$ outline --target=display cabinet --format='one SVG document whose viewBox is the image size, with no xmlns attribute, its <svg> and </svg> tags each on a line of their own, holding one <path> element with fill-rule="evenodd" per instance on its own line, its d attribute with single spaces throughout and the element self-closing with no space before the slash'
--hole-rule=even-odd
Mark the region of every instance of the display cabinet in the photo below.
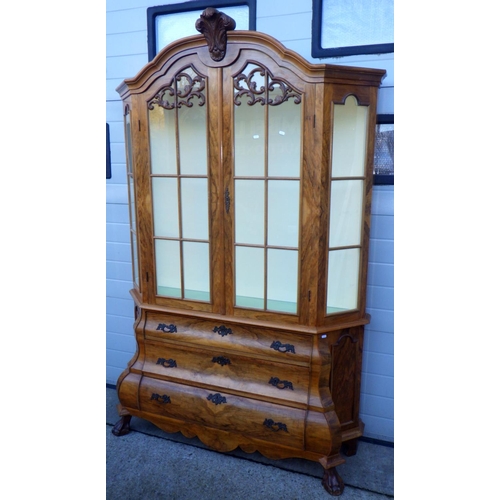
<svg viewBox="0 0 500 500">
<path fill-rule="evenodd" d="M 169 44 L 133 78 L 124 81 L 117 89 L 123 101 L 130 209 L 135 312 L 136 353 L 117 382 L 120 418 L 112 431 L 116 436 L 128 433 L 132 415 L 148 420 L 167 432 L 181 432 L 222 453 L 239 448 L 277 459 L 297 457 L 321 462 L 325 470 L 323 485 L 332 495 L 340 495 L 344 485 L 336 467 L 345 462 L 343 455 L 353 454 L 364 427 L 359 417 L 360 385 L 364 326 L 370 321 L 365 311 L 377 91 L 385 71 L 310 63 L 271 37 L 254 31 L 236 31 L 233 19 L 214 9 L 206 9 L 195 25 L 200 33 Z"/>
</svg>

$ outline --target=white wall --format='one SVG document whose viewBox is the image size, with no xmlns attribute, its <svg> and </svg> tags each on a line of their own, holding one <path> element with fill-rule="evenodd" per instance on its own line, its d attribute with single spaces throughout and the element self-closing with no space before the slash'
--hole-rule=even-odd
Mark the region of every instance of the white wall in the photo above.
<svg viewBox="0 0 500 500">
<path fill-rule="evenodd" d="M 118 377 L 135 351 L 135 342 L 133 334 L 133 302 L 129 294 L 132 284 L 127 191 L 126 190 L 125 155 L 121 102 L 115 88 L 126 78 L 134 76 L 148 62 L 146 9 L 151 6 L 178 3 L 174 1 L 128 0 L 107 0 L 106 37 L 107 66 L 106 77 L 106 120 L 110 127 L 112 178 L 107 180 L 106 218 L 107 234 L 107 360 L 106 383 L 115 384 Z M 366 329 L 362 381 L 361 416 L 366 425 L 365 436 L 386 441 L 394 441 L 394 362 L 393 357 L 394 313 L 394 186 L 374 186 L 372 206 L 372 230 L 370 246 L 367 307 L 372 319 Z M 257 30 L 272 35 L 289 48 L 296 51 L 309 61 L 386 69 L 387 73 L 379 93 L 378 113 L 394 113 L 394 54 L 318 59 L 311 58 L 312 0 L 276 0 L 272 2 L 257 0 Z"/>
</svg>

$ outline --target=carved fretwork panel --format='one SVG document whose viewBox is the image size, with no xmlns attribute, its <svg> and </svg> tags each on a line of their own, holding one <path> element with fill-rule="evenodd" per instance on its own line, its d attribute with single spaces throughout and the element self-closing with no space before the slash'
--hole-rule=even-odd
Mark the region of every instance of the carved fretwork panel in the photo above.
<svg viewBox="0 0 500 500">
<path fill-rule="evenodd" d="M 247 97 L 247 104 L 251 106 L 257 103 L 264 105 L 276 106 L 292 98 L 294 99 L 295 104 L 301 104 L 301 96 L 299 91 L 292 87 L 289 83 L 282 79 L 274 77 L 270 71 L 257 63 L 252 63 L 247 65 L 243 71 L 234 77 L 234 87 L 235 91 L 234 98 L 234 102 L 237 106 L 241 105 L 243 97 Z"/>
<path fill-rule="evenodd" d="M 347 426 L 357 422 L 359 411 L 360 383 L 360 378 L 362 347 L 362 331 L 361 327 L 343 330 L 337 341 L 331 348 L 332 363 L 331 370 L 330 388 L 332 395 L 332 399 L 335 405 L 335 410 L 342 426 Z"/>
<path fill-rule="evenodd" d="M 175 75 L 175 77 L 165 86 L 161 88 L 159 92 L 148 102 L 148 108 L 152 110 L 156 104 L 166 109 L 180 108 L 182 106 L 192 107 L 195 97 L 199 106 L 203 106 L 206 102 L 205 93 L 206 82 L 204 77 L 200 74 L 191 66 L 185 68 Z"/>
</svg>

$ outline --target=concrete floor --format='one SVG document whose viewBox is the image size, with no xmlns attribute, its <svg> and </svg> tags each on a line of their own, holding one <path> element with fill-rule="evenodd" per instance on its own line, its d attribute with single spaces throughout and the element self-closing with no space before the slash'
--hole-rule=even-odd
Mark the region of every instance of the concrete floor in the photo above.
<svg viewBox="0 0 500 500">
<path fill-rule="evenodd" d="M 334 498 L 325 491 L 321 484 L 323 469 L 318 463 L 298 459 L 270 460 L 257 453 L 247 454 L 238 449 L 226 454 L 211 451 L 196 438 L 189 439 L 178 433 L 168 435 L 149 422 L 133 417 L 131 422 L 132 432 L 118 438 L 111 433 L 112 427 L 119 419 L 116 409 L 118 401 L 115 389 L 106 387 L 107 485 L 107 500 L 151 500 L 165 498 L 176 500 L 295 500 L 326 500 Z M 346 485 L 341 500 L 380 500 L 394 497 L 394 448 L 360 441 L 357 454 L 346 459 L 346 463 L 337 468 Z"/>
</svg>

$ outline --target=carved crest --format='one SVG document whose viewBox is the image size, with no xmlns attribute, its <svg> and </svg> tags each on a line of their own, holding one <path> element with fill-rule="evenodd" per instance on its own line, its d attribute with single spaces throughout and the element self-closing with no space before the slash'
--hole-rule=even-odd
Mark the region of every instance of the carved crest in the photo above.
<svg viewBox="0 0 500 500">
<path fill-rule="evenodd" d="M 227 31 L 235 30 L 236 24 L 234 19 L 214 8 L 211 7 L 204 10 L 200 17 L 196 22 L 195 26 L 198 31 L 203 34 L 207 42 L 208 48 L 211 58 L 215 61 L 220 61 L 225 57 L 227 41 Z"/>
</svg>

